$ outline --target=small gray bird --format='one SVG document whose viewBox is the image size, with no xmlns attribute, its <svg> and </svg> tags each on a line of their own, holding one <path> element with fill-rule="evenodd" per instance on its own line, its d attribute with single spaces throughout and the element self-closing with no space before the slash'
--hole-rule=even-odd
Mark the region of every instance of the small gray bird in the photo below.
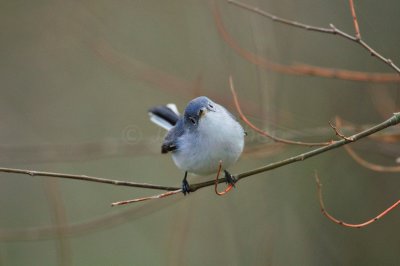
<svg viewBox="0 0 400 266">
<path fill-rule="evenodd" d="M 232 114 L 222 106 L 203 96 L 191 100 L 185 109 L 183 116 L 180 116 L 179 112 L 174 104 L 169 104 L 165 106 L 157 106 L 150 109 L 149 114 L 151 121 L 169 131 L 168 132 L 162 144 L 161 151 L 163 153 L 171 152 L 176 166 L 185 172 L 184 178 L 182 182 L 182 191 L 185 195 L 190 192 L 190 188 L 187 178 L 188 172 L 197 175 L 209 175 L 218 171 L 220 159 L 221 160 L 227 182 L 233 184 L 237 181 L 226 169 L 237 161 L 243 150 L 245 131 Z"/>
</svg>

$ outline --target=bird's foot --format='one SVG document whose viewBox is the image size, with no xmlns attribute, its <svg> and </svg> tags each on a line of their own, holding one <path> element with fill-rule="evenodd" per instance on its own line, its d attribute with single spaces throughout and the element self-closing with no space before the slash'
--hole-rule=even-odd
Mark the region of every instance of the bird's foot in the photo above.
<svg viewBox="0 0 400 266">
<path fill-rule="evenodd" d="M 190 186 L 187 180 L 186 181 L 186 177 L 182 182 L 182 191 L 184 195 L 189 194 L 191 191 Z"/>
<path fill-rule="evenodd" d="M 226 181 L 226 183 L 233 186 L 234 188 L 235 186 L 236 181 L 237 183 L 237 179 L 226 170 L 224 170 Z"/>
</svg>

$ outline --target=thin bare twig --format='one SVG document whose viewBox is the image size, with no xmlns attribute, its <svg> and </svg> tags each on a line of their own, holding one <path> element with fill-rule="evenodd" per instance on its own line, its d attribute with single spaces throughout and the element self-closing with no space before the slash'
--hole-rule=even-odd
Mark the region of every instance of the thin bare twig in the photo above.
<svg viewBox="0 0 400 266">
<path fill-rule="evenodd" d="M 361 39 L 361 35 L 360 32 L 357 18 L 354 6 L 353 0 L 349 0 L 351 14 L 352 14 L 353 21 L 355 32 L 355 37 L 359 40 Z"/>
<path fill-rule="evenodd" d="M 393 173 L 396 172 L 400 172 L 400 166 L 385 166 L 372 163 L 367 161 L 358 155 L 350 146 L 351 145 L 347 145 L 344 147 L 346 151 L 350 156 L 353 160 L 354 160 L 359 164 L 368 169 L 378 172 L 389 172 Z"/>
<path fill-rule="evenodd" d="M 302 63 L 297 63 L 288 66 L 297 71 L 299 74 L 304 75 L 316 76 L 320 77 L 340 79 L 345 80 L 349 80 L 362 82 L 383 83 L 400 83 L 400 76 L 396 73 L 386 73 L 370 72 L 366 72 L 350 70 L 334 68 L 330 68 L 310 65 Z"/>
<path fill-rule="evenodd" d="M 277 142 L 288 144 L 298 145 L 303 146 L 326 146 L 332 143 L 332 141 L 326 142 L 307 142 L 295 141 L 284 139 L 277 137 L 274 136 L 265 131 L 260 129 L 250 122 L 244 114 L 241 109 L 236 92 L 234 86 L 232 76 L 229 76 L 229 81 L 231 92 L 232 93 L 236 109 L 239 114 L 240 117 L 248 126 L 261 135 L 269 138 Z"/>
<path fill-rule="evenodd" d="M 319 202 L 322 214 L 326 216 L 328 219 L 337 224 L 342 226 L 354 228 L 361 228 L 366 226 L 377 221 L 390 212 L 399 205 L 400 205 L 400 200 L 399 200 L 386 209 L 378 215 L 371 219 L 365 222 L 357 224 L 353 224 L 342 221 L 336 218 L 329 213 L 326 209 L 324 205 L 322 194 L 322 185 L 317 174 L 318 173 L 315 173 L 315 177 L 317 186 L 317 190 L 318 194 Z"/>
<path fill-rule="evenodd" d="M 351 138 L 347 137 L 338 131 L 337 126 L 333 125 L 329 120 L 329 124 L 333 130 L 334 130 L 336 135 L 338 136 L 342 139 L 348 140 L 348 141 L 352 142 L 353 140 Z"/>
<path fill-rule="evenodd" d="M 379 172 L 400 172 L 400 166 L 384 166 L 376 164 L 371 163 L 365 160 L 358 155 L 349 145 L 344 146 L 344 147 L 346 151 L 350 156 L 350 157 L 362 166 L 368 169 Z M 342 120 L 337 116 L 335 120 L 336 120 L 336 124 L 337 126 L 341 126 L 342 124 Z M 334 128 L 338 135 L 342 137 L 344 135 L 342 135 L 338 132 L 336 128 Z"/>
<path fill-rule="evenodd" d="M 275 22 L 306 30 L 329 34 L 336 35 L 353 42 L 357 43 L 370 53 L 371 56 L 374 56 L 389 66 L 400 75 L 400 69 L 397 65 L 392 62 L 392 60 L 383 56 L 371 47 L 361 39 L 351 35 L 337 28 L 331 23 L 328 28 L 314 26 L 302 23 L 295 21 L 282 18 L 260 9 L 256 7 L 251 6 L 238 1 L 233 0 L 229 0 L 227 2 L 257 14 L 270 19 Z"/>
<path fill-rule="evenodd" d="M 53 177 L 70 179 L 87 181 L 92 182 L 102 183 L 120 186 L 136 187 L 141 188 L 153 189 L 171 191 L 178 190 L 180 187 L 174 187 L 158 185 L 151 184 L 145 183 L 141 183 L 126 181 L 121 181 L 112 179 L 108 179 L 90 176 L 84 175 L 78 175 L 59 173 L 39 171 L 23 169 L 8 168 L 0 167 L 0 172 L 10 173 L 17 174 L 23 174 L 31 176 Z"/>
<path fill-rule="evenodd" d="M 339 69 L 322 67 L 309 65 L 302 63 L 298 63 L 290 65 L 281 64 L 259 56 L 241 47 L 229 33 L 223 23 L 218 6 L 214 1 L 213 10 L 213 15 L 217 30 L 223 40 L 240 56 L 252 63 L 260 67 L 272 71 L 292 75 L 307 75 L 328 78 L 332 78 L 364 82 L 387 83 L 400 83 L 400 75 L 389 73 L 374 73 Z"/>
<path fill-rule="evenodd" d="M 222 167 L 222 161 L 220 161 L 219 164 L 218 172 L 217 172 L 215 180 L 215 184 L 214 188 L 215 192 L 218 196 L 222 196 L 229 192 L 234 186 L 232 185 L 234 184 L 229 184 L 225 190 L 221 192 L 218 191 L 218 180 Z"/>
<path fill-rule="evenodd" d="M 115 206 L 124 205 L 132 203 L 140 202 L 153 199 L 158 199 L 163 198 L 177 194 L 182 192 L 182 189 L 177 189 L 179 190 L 169 191 L 161 194 L 145 197 L 137 198 L 129 200 L 121 201 L 112 203 L 111 206 Z"/>
</svg>

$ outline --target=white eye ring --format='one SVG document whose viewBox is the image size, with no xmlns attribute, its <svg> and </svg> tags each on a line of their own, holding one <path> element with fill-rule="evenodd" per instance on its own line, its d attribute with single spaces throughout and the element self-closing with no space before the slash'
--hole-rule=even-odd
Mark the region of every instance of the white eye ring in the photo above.
<svg viewBox="0 0 400 266">
<path fill-rule="evenodd" d="M 209 107 L 213 109 L 215 107 L 211 104 L 209 104 Z"/>
<path fill-rule="evenodd" d="M 189 120 L 193 123 L 191 124 L 196 125 L 196 121 L 193 117 L 189 117 Z"/>
</svg>

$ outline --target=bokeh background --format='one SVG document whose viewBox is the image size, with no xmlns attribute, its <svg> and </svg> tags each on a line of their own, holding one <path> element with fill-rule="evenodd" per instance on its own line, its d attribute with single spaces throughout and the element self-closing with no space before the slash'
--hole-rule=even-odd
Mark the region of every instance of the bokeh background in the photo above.
<svg viewBox="0 0 400 266">
<path fill-rule="evenodd" d="M 0 2 L 0 165 L 7 167 L 86 175 L 122 180 L 179 186 L 183 175 L 174 165 L 169 155 L 160 155 L 160 146 L 164 132 L 148 121 L 147 109 L 153 105 L 175 102 L 182 110 L 188 101 L 199 95 L 207 95 L 236 114 L 227 78 L 232 75 L 244 111 L 254 123 L 275 135 L 296 140 L 319 141 L 337 138 L 327 122 L 340 115 L 352 129 L 380 123 L 400 108 L 399 80 L 387 83 L 353 81 L 284 73 L 252 63 L 246 55 L 252 53 L 259 59 L 284 65 L 299 63 L 338 69 L 395 74 L 388 66 L 372 57 L 359 46 L 340 37 L 311 32 L 279 24 L 222 1 L 108 1 L 72 0 L 4 1 Z M 313 171 L 318 171 L 323 185 L 326 206 L 335 216 L 348 222 L 358 223 L 373 217 L 398 199 L 400 182 L 398 173 L 374 172 L 359 165 L 341 148 L 308 160 L 244 179 L 226 196 L 218 198 L 210 186 L 188 196 L 178 195 L 164 199 L 111 208 L 111 202 L 155 194 L 159 191 L 114 186 L 89 182 L 0 173 L 0 265 L 395 265 L 400 263 L 399 210 L 395 211 L 376 223 L 361 229 L 344 228 L 329 221 L 320 213 Z M 399 65 L 400 25 L 398 19 L 399 1 L 368 1 L 355 1 L 363 38 L 376 49 Z M 246 2 L 283 17 L 326 28 L 331 23 L 350 34 L 354 32 L 347 1 L 252 1 Z M 248 130 L 245 153 L 230 172 L 239 173 L 304 152 L 311 148 L 277 144 Z M 400 144 L 383 138 L 368 139 L 352 145 L 365 159 L 384 165 L 396 165 Z M 210 178 L 189 177 L 193 184 Z"/>
</svg>

